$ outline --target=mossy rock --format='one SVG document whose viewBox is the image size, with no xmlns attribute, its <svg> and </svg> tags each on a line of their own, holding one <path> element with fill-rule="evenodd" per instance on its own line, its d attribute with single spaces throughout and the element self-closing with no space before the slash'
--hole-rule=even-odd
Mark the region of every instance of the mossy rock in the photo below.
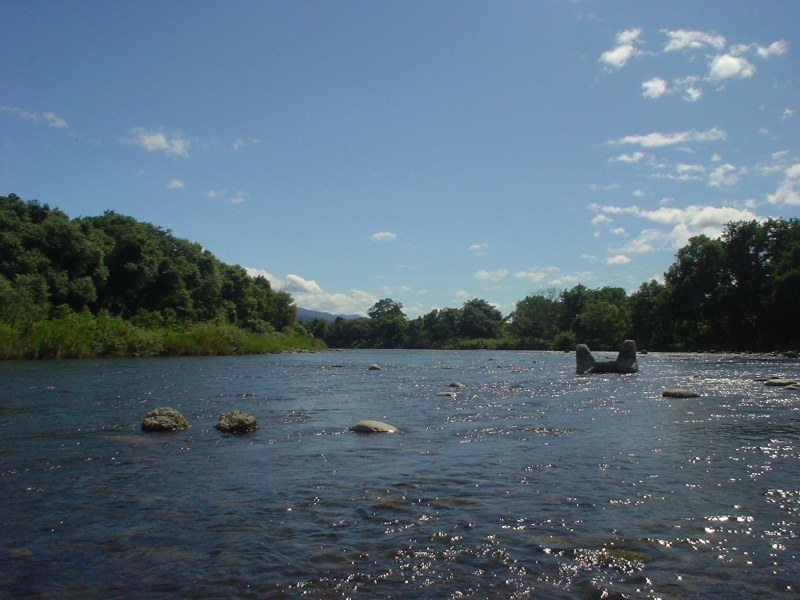
<svg viewBox="0 0 800 600">
<path fill-rule="evenodd" d="M 169 407 L 159 407 L 147 413 L 142 421 L 141 428 L 144 431 L 153 432 L 176 431 L 184 429 L 189 427 L 189 423 L 180 412 L 173 408 Z"/>
<path fill-rule="evenodd" d="M 255 417 L 239 410 L 234 410 L 221 415 L 218 422 L 215 426 L 217 430 L 227 433 L 245 433 L 253 431 L 257 428 L 257 422 Z"/>
</svg>

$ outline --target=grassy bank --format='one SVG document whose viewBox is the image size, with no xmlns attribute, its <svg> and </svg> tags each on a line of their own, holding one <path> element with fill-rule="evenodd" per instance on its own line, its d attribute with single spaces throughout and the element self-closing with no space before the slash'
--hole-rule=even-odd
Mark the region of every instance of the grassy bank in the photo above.
<svg viewBox="0 0 800 600">
<path fill-rule="evenodd" d="M 5 323 L 0 323 L 0 359 L 38 359 L 140 356 L 192 356 L 278 353 L 291 350 L 318 350 L 326 348 L 322 341 L 314 338 L 301 329 L 288 328 L 282 332 L 253 333 L 228 324 L 201 323 L 157 328 L 138 326 L 117 317 L 92 315 L 85 313 L 74 313 L 63 317 L 32 323 L 20 331 Z"/>
</svg>

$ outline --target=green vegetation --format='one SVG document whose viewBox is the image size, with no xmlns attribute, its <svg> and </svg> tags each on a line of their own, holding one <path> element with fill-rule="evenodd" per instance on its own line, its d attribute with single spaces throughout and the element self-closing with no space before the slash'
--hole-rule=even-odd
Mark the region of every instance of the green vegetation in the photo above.
<svg viewBox="0 0 800 600">
<path fill-rule="evenodd" d="M 330 346 L 355 348 L 572 349 L 577 341 L 596 349 L 614 349 L 625 338 L 635 339 L 639 347 L 656 350 L 779 350 L 800 348 L 800 223 L 797 219 L 729 223 L 719 240 L 697 235 L 678 251 L 662 282 L 650 281 L 628 296 L 623 288 L 578 286 L 559 292 L 552 289 L 526 296 L 506 318 L 484 299 L 470 299 L 460 308 L 442 308 L 408 320 L 400 303 L 388 298 L 378 301 L 363 319 L 313 320 L 307 327 L 299 324 L 291 295 L 273 289 L 264 277 L 250 277 L 242 267 L 224 264 L 197 244 L 174 237 L 171 232 L 113 212 L 71 220 L 59 210 L 12 195 L 0 198 L 0 358 L 247 354 Z"/>
<path fill-rule="evenodd" d="M 314 335 L 337 347 L 496 349 L 572 349 L 578 341 L 596 349 L 616 349 L 623 339 L 635 339 L 639 347 L 655 350 L 782 350 L 800 348 L 800 221 L 795 219 L 730 223 L 719 240 L 697 235 L 679 250 L 662 283 L 650 280 L 629 296 L 622 288 L 606 287 L 590 290 L 581 284 L 559 293 L 553 289 L 528 296 L 517 303 L 514 311 L 505 318 L 485 300 L 471 299 L 461 309 L 444 308 L 411 320 L 406 318 L 399 303 L 383 298 L 368 312 L 368 318 L 330 322 L 315 320 L 309 326 Z"/>
<path fill-rule="evenodd" d="M 99 217 L 70 219 L 62 212 L 32 200 L 27 202 L 12 194 L 0 199 L 0 358 L 41 358 L 148 355 L 198 355 L 276 352 L 291 348 L 306 349 L 325 347 L 321 340 L 315 340 L 296 319 L 294 302 L 288 293 L 272 290 L 267 279 L 250 277 L 242 267 L 224 264 L 197 244 L 174 237 L 170 232 L 110 211 Z"/>
</svg>

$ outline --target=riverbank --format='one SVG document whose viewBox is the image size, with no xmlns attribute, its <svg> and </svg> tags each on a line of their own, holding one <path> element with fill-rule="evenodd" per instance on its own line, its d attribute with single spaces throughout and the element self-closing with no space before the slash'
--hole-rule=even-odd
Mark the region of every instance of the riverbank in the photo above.
<svg viewBox="0 0 800 600">
<path fill-rule="evenodd" d="M 161 356 L 218 356 L 278 353 L 293 350 L 320 350 L 325 348 L 324 342 L 314 338 L 301 328 L 288 328 L 281 332 L 254 333 L 228 324 L 201 323 L 156 327 L 139 326 L 117 317 L 76 314 L 35 323 L 21 332 L 4 323 L 0 323 L 0 358 L 5 360 Z"/>
</svg>

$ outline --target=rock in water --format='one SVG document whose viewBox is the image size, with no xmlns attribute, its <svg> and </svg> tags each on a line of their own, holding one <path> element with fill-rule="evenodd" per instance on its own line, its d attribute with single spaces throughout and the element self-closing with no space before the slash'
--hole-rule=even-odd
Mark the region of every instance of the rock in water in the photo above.
<svg viewBox="0 0 800 600">
<path fill-rule="evenodd" d="M 380 365 L 376 364 L 371 364 L 368 370 L 382 370 L 382 368 Z"/>
<path fill-rule="evenodd" d="M 215 427 L 221 432 L 232 433 L 245 433 L 253 431 L 257 428 L 257 421 L 253 416 L 239 410 L 234 410 L 221 415 L 218 422 Z"/>
<path fill-rule="evenodd" d="M 584 373 L 634 373 L 638 372 L 638 366 L 636 354 L 636 344 L 634 340 L 625 340 L 621 347 L 616 360 L 612 361 L 596 361 L 592 355 L 587 345 L 583 344 L 576 345 L 576 372 L 581 374 Z"/>
<path fill-rule="evenodd" d="M 787 387 L 792 385 L 796 385 L 798 382 L 795 380 L 783 378 L 770 378 L 764 382 L 765 387 L 766 386 L 783 387 Z"/>
<path fill-rule="evenodd" d="M 701 395 L 691 390 L 680 388 L 670 388 L 663 390 L 662 397 L 683 398 L 695 398 Z"/>
<path fill-rule="evenodd" d="M 147 413 L 143 419 L 141 427 L 143 431 L 159 432 L 162 431 L 175 431 L 184 429 L 189 427 L 189 423 L 180 412 L 170 407 L 159 407 Z"/>
<path fill-rule="evenodd" d="M 399 429 L 392 425 L 380 421 L 362 420 L 350 426 L 350 431 L 361 433 L 392 433 L 399 432 Z"/>
</svg>

